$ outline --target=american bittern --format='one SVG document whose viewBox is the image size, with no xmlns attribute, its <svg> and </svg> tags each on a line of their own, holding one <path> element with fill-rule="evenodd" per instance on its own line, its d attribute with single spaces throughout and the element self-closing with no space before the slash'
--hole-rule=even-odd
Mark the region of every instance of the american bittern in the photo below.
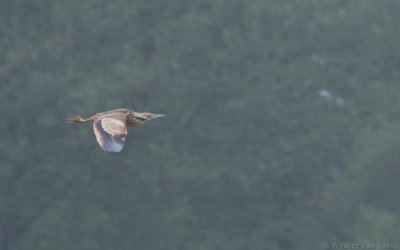
<svg viewBox="0 0 400 250">
<path fill-rule="evenodd" d="M 128 109 L 118 109 L 96 114 L 91 117 L 87 119 L 84 119 L 79 116 L 75 116 L 67 119 L 67 123 L 78 123 L 93 122 L 93 128 L 97 141 L 103 150 L 109 152 L 117 152 L 121 151 L 124 145 L 125 140 L 127 133 L 127 126 L 135 127 L 143 123 L 152 119 L 164 116 L 163 114 L 154 114 L 146 112 L 141 113 Z"/>
</svg>

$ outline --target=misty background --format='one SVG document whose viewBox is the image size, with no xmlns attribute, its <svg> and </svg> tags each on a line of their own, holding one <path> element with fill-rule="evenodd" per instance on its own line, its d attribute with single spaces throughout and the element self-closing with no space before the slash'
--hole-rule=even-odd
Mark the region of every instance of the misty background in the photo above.
<svg viewBox="0 0 400 250">
<path fill-rule="evenodd" d="M 400 49 L 400 3 L 396 1 L 317 0 L 299 1 L 249 0 L 174 0 L 54 1 L 0 0 L 0 250 L 185 250 L 298 250 L 323 249 L 323 242 L 371 242 L 400 243 L 400 167 Z M 80 125 L 65 124 L 65 118 L 75 115 L 87 117 L 99 112 L 123 107 L 168 115 L 130 130 L 123 152 L 116 154 L 102 152 L 96 141 L 90 124 Z"/>
</svg>

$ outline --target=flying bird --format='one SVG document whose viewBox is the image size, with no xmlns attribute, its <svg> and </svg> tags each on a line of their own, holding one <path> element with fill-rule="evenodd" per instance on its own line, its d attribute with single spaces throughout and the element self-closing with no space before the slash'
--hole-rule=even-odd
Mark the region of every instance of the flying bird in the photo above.
<svg viewBox="0 0 400 250">
<path fill-rule="evenodd" d="M 87 119 L 84 119 L 79 116 L 75 116 L 67 119 L 67 123 L 78 123 L 93 122 L 93 128 L 97 141 L 103 150 L 107 152 L 120 152 L 123 148 L 127 134 L 127 127 L 135 127 L 148 121 L 152 119 L 165 116 L 166 115 L 160 114 L 155 114 L 147 112 L 139 113 L 141 112 L 136 112 L 130 109 L 118 109 L 109 111 L 106 112 L 98 113 Z"/>
</svg>

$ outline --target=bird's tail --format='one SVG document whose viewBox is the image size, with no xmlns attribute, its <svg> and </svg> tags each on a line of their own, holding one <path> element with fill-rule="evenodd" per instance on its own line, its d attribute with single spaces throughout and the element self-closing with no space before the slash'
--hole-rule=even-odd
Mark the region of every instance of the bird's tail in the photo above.
<svg viewBox="0 0 400 250">
<path fill-rule="evenodd" d="M 75 117 L 71 117 L 66 120 L 66 123 L 83 123 L 89 121 L 85 119 L 84 119 L 79 116 L 73 116 Z"/>
</svg>

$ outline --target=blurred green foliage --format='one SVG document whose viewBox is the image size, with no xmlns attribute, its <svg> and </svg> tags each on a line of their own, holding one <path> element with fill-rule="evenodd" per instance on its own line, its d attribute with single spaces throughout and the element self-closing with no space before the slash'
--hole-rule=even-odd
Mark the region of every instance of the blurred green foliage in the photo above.
<svg viewBox="0 0 400 250">
<path fill-rule="evenodd" d="M 321 249 L 323 242 L 400 242 L 399 153 L 400 147 L 399 22 L 400 3 L 396 1 L 326 1 L 202 0 L 190 1 L 176 0 L 54 1 L 0 0 L 0 111 L 2 115 L 0 122 L 0 250 L 90 250 L 175 249 L 210 250 Z M 119 154 L 108 154 L 100 151 L 90 126 L 64 125 L 65 118 L 74 115 L 90 116 L 95 113 L 121 107 L 168 114 L 163 118 L 131 130 L 124 150 Z"/>
</svg>

